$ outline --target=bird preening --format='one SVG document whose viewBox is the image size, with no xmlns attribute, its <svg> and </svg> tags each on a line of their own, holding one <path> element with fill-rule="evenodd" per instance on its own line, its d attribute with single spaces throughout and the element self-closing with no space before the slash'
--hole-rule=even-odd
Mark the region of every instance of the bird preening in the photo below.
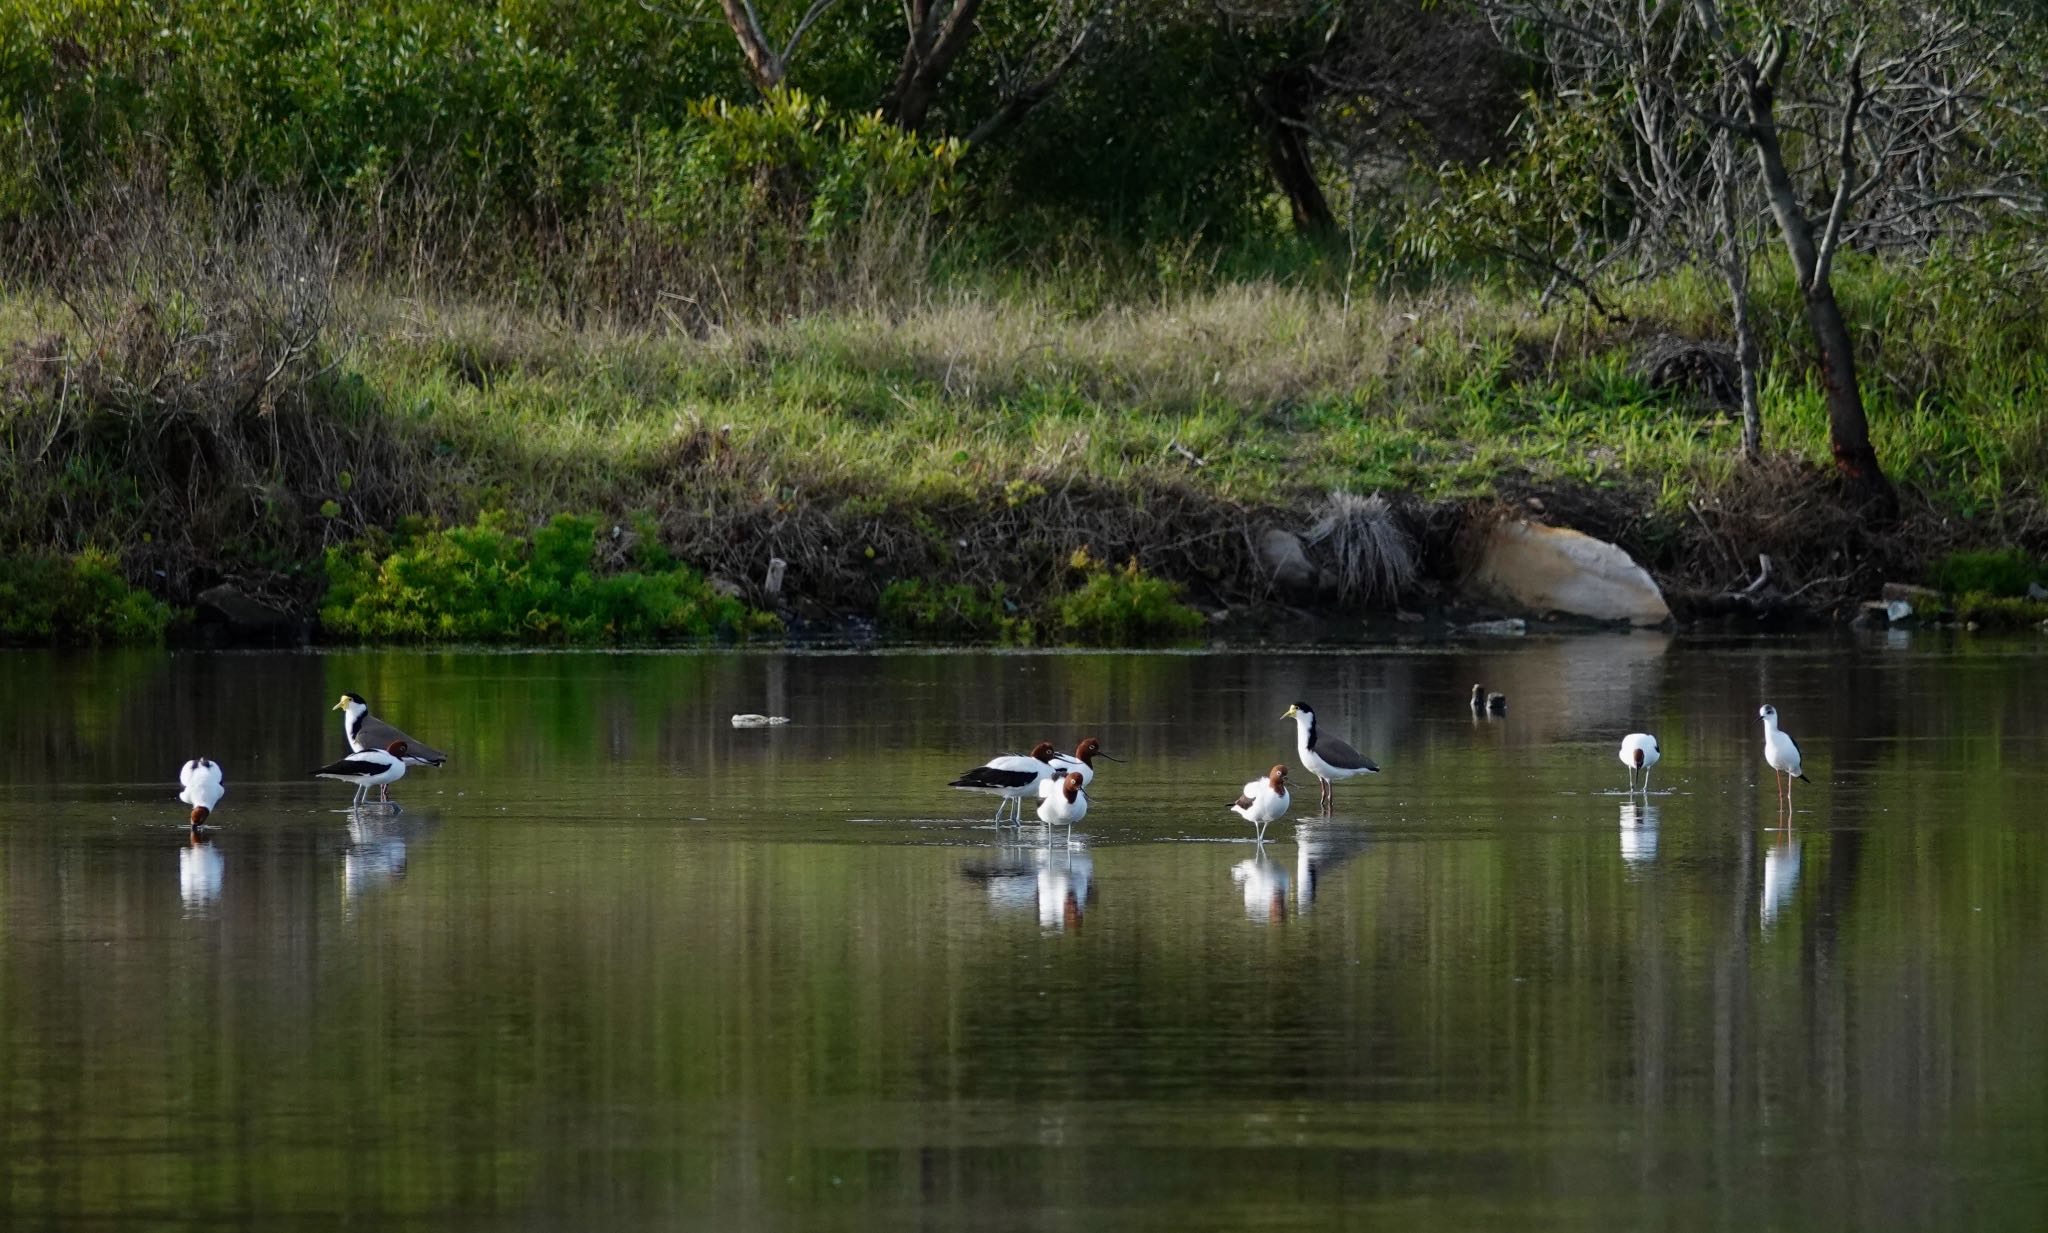
<svg viewBox="0 0 2048 1233">
<path fill-rule="evenodd" d="M 1264 843 L 1267 825 L 1285 815 L 1292 800 L 1286 784 L 1287 769 L 1283 764 L 1274 764 L 1265 778 L 1253 780 L 1245 785 L 1239 797 L 1229 808 L 1254 825 L 1256 842 Z"/>
<path fill-rule="evenodd" d="M 952 787 L 995 794 L 999 799 L 994 821 L 999 830 L 1007 812 L 1013 826 L 1022 827 L 1021 812 L 1025 799 L 1044 799 L 1042 793 L 1048 783 L 1062 783 L 1069 777 L 1077 778 L 1081 789 L 1091 786 L 1095 775 L 1094 759 L 1098 757 L 1117 762 L 1125 760 L 1103 752 L 1098 738 L 1088 736 L 1078 743 L 1073 754 L 1058 753 L 1052 743 L 1040 740 L 1027 755 L 1002 755 L 969 770 L 948 784 Z M 1071 816 L 1060 819 L 1069 826 L 1086 814 L 1085 797 Z M 1042 822 L 1045 818 L 1046 807 L 1042 802 L 1038 810 Z"/>
<path fill-rule="evenodd" d="M 181 791 L 177 799 L 191 806 L 189 825 L 196 834 L 207 829 L 207 820 L 225 793 L 222 770 L 218 763 L 202 756 L 185 763 L 180 772 Z"/>
<path fill-rule="evenodd" d="M 1620 759 L 1629 769 L 1629 790 L 1632 794 L 1639 789 L 1647 796 L 1650 770 L 1661 758 L 1661 751 L 1655 736 L 1645 733 L 1631 733 L 1623 739 L 1619 752 Z"/>
</svg>

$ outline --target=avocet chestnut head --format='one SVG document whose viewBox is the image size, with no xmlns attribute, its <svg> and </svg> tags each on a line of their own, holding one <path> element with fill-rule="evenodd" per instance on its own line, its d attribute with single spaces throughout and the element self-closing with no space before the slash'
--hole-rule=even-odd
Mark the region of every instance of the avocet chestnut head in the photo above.
<svg viewBox="0 0 2048 1233">
<path fill-rule="evenodd" d="M 1661 752 L 1657 740 L 1653 735 L 1645 733 L 1632 733 L 1625 737 L 1620 746 L 1619 758 L 1629 769 L 1629 791 L 1634 792 L 1637 788 L 1637 772 L 1641 773 L 1641 789 L 1646 795 L 1648 790 L 1649 771 L 1661 758 Z"/>
<path fill-rule="evenodd" d="M 1263 843 L 1268 824 L 1284 816 L 1292 802 L 1286 783 L 1287 768 L 1281 764 L 1274 764 L 1264 778 L 1251 781 L 1245 785 L 1240 796 L 1230 807 L 1232 811 L 1254 824 L 1256 841 Z"/>
<path fill-rule="evenodd" d="M 1095 770 L 1093 763 L 1096 757 L 1122 763 L 1124 759 L 1102 752 L 1100 741 L 1092 736 L 1079 742 L 1073 754 L 1057 754 L 1051 759 L 1054 766 L 1058 771 L 1078 773 L 1082 775 L 1084 787 L 1092 786 Z"/>
<path fill-rule="evenodd" d="M 218 764 L 202 756 L 185 763 L 180 772 L 181 791 L 177 799 L 192 806 L 189 818 L 190 826 L 196 831 L 201 829 L 225 793 L 222 769 Z"/>
</svg>

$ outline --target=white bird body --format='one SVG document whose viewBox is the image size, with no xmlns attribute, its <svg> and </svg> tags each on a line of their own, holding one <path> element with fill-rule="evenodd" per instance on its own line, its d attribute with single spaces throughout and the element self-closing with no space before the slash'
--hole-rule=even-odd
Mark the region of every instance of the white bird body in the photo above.
<svg viewBox="0 0 2048 1233">
<path fill-rule="evenodd" d="M 180 770 L 181 791 L 177 800 L 192 806 L 191 823 L 194 827 L 201 826 L 225 794 L 222 770 L 218 764 L 203 756 L 187 762 Z"/>
<path fill-rule="evenodd" d="M 1013 808 L 1020 824 L 1022 801 L 1038 797 L 1042 784 L 1055 775 L 1053 746 L 1048 742 L 1039 742 L 1029 755 L 1001 755 L 978 767 L 972 768 L 950 783 L 952 787 L 996 795 L 999 799 L 995 820 L 999 828 L 1005 811 Z"/>
<path fill-rule="evenodd" d="M 1297 752 L 1304 769 L 1317 776 L 1321 789 L 1321 801 L 1326 813 L 1333 805 L 1332 783 L 1361 775 L 1379 773 L 1379 767 L 1343 741 L 1320 730 L 1313 709 L 1302 703 L 1295 703 L 1282 717 L 1296 720 L 1298 741 Z"/>
<path fill-rule="evenodd" d="M 1070 828 L 1087 816 L 1088 800 L 1079 772 L 1069 772 L 1063 777 L 1046 779 L 1039 785 L 1040 801 L 1037 811 L 1039 819 L 1048 826 L 1061 825 Z"/>
<path fill-rule="evenodd" d="M 1642 774 L 1641 785 L 1642 791 L 1648 793 L 1648 771 L 1661 760 L 1661 753 L 1656 737 L 1646 733 L 1632 733 L 1625 737 L 1621 744 L 1618 757 L 1629 768 L 1631 792 L 1637 788 L 1636 775 L 1639 770 Z"/>
<path fill-rule="evenodd" d="M 371 786 L 387 786 L 404 777 L 407 767 L 406 742 L 394 741 L 388 749 L 364 749 L 312 773 L 316 776 L 355 784 L 358 789 L 352 805 L 361 805 Z"/>
<path fill-rule="evenodd" d="M 344 735 L 351 749 L 358 753 L 375 750 L 387 750 L 393 742 L 402 742 L 406 745 L 405 760 L 415 766 L 440 766 L 448 760 L 446 755 L 410 737 L 370 712 L 367 702 L 361 696 L 351 693 L 344 693 L 333 709 L 342 711 Z"/>
<path fill-rule="evenodd" d="M 1780 729 L 1777 710 L 1772 705 L 1763 705 L 1759 712 L 1764 728 L 1764 759 L 1779 777 L 1781 813 L 1790 814 L 1790 781 L 1796 779 L 1809 782 L 1804 775 L 1801 753 L 1791 736 Z"/>
<path fill-rule="evenodd" d="M 1276 764 L 1266 777 L 1248 782 L 1244 786 L 1240 797 L 1228 808 L 1255 825 L 1257 840 L 1263 841 L 1267 826 L 1285 815 L 1291 803 L 1291 795 L 1285 783 L 1286 767 Z"/>
</svg>

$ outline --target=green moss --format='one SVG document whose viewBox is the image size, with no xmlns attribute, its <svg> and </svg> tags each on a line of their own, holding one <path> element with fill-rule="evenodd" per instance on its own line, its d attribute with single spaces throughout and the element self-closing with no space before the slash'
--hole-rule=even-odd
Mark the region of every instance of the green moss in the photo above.
<svg viewBox="0 0 2048 1233">
<path fill-rule="evenodd" d="M 1948 594 L 2014 598 L 2027 596 L 2029 586 L 2041 577 L 2041 566 L 2017 548 L 1999 551 L 1956 552 L 1936 564 L 1929 574 L 1930 584 Z"/>
<path fill-rule="evenodd" d="M 72 556 L 32 553 L 0 554 L 0 641 L 45 644 L 160 644 L 178 612 L 149 594 L 126 583 L 112 554 L 90 549 Z"/>
<path fill-rule="evenodd" d="M 2038 627 L 2048 621 L 2048 602 L 1976 592 L 1959 595 L 1953 602 L 1953 618 L 1967 624 L 1973 623 L 1985 629 L 2008 630 Z"/>
<path fill-rule="evenodd" d="M 637 569 L 600 574 L 594 568 L 597 520 L 560 514 L 529 538 L 512 530 L 506 514 L 485 515 L 472 527 L 426 532 L 384 554 L 359 548 L 330 550 L 327 557 L 329 589 L 320 614 L 328 632 L 373 641 L 457 641 L 577 644 L 666 641 L 680 638 L 745 637 L 777 632 L 779 619 L 714 591 L 702 577 L 644 541 L 636 554 Z"/>
</svg>

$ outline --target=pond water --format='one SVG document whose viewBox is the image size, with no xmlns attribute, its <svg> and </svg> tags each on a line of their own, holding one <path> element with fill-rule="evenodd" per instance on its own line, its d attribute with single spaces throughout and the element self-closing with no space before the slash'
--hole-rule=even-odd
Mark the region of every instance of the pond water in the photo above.
<svg viewBox="0 0 2048 1233">
<path fill-rule="evenodd" d="M 2043 644 L 1894 636 L 1709 641 L 1634 634 L 1316 654 L 667 654 L 308 653 L 0 655 L 0 1126 L 0 1226 L 11 1228 L 1447 1228 L 2039 1228 L 2048 1209 L 2048 657 Z M 943 785 L 989 754 L 1094 735 L 1128 764 L 1101 764 L 1093 810 L 1068 843 L 996 834 L 988 800 Z M 1246 780 L 1292 755 L 1296 699 L 1386 769 L 1337 787 L 1334 817 L 1315 818 L 1313 779 L 1261 853 L 1226 806 Z M 396 785 L 401 810 L 345 814 L 350 788 L 303 775 L 343 751 L 333 700 L 346 689 L 453 759 Z M 224 763 L 230 788 L 211 844 L 190 845 L 174 797 L 178 764 L 201 752 Z M 1808 760 L 1789 831 L 1779 829 L 1756 709 L 1775 702 Z M 1626 797 L 1618 738 L 1641 727 L 1665 748 L 1646 804 Z M 1505 717 L 1475 719 L 1465 701 L 1475 680 L 1508 694 Z M 733 712 L 788 714 L 790 726 L 736 731 Z"/>
</svg>

